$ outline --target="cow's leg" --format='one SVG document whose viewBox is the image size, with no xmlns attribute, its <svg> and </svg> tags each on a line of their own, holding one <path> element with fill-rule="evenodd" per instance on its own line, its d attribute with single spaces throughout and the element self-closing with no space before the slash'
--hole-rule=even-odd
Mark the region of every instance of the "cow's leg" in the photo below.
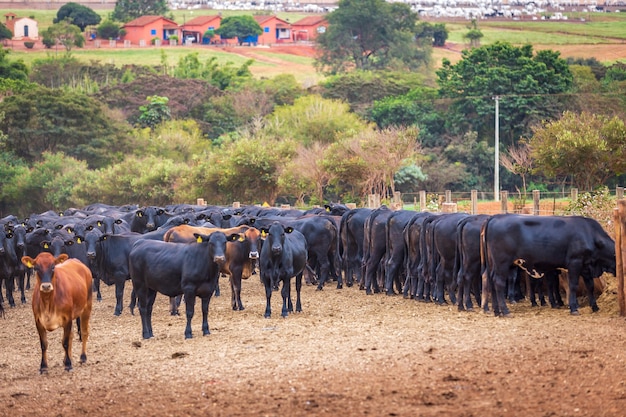
<svg viewBox="0 0 626 417">
<path fill-rule="evenodd" d="M 326 256 L 322 255 L 317 257 L 318 261 L 319 271 L 319 280 L 317 290 L 322 290 L 325 282 L 328 280 L 330 272 L 330 264 Z"/>
<path fill-rule="evenodd" d="M 503 278 L 499 276 L 494 274 L 493 281 L 494 287 L 493 296 L 494 314 L 497 316 L 508 317 L 510 316 L 510 312 L 506 304 L 506 291 L 507 283 L 513 275 L 517 275 L 515 270 L 508 270 L 509 274 Z"/>
<path fill-rule="evenodd" d="M 581 268 L 582 270 L 582 262 L 577 261 L 572 264 L 568 265 L 568 279 L 569 295 L 568 299 L 570 310 L 570 314 L 575 315 L 579 314 L 578 308 L 579 308 L 576 297 Z"/>
<path fill-rule="evenodd" d="M 296 276 L 296 282 L 295 280 L 296 286 L 296 291 L 297 295 L 296 302 L 296 312 L 302 312 L 301 299 L 302 278 L 302 273 L 301 273 L 297 275 Z"/>
<path fill-rule="evenodd" d="M 138 299 L 137 294 L 133 286 L 133 290 L 132 288 L 130 298 L 129 308 L 131 315 L 134 315 L 134 310 L 138 303 Z"/>
<path fill-rule="evenodd" d="M 594 292 L 594 279 L 591 277 L 583 277 L 584 282 L 586 287 L 590 306 L 592 308 L 592 312 L 598 312 L 599 308 L 597 304 Z"/>
<path fill-rule="evenodd" d="M 231 289 L 231 303 L 233 310 L 245 310 L 241 300 L 242 276 L 242 272 L 239 268 L 235 270 L 231 271 L 230 279 Z"/>
<path fill-rule="evenodd" d="M 191 322 L 194 315 L 195 305 L 195 291 L 185 291 L 184 296 L 185 296 L 186 310 L 186 319 L 187 321 L 185 331 L 185 338 L 187 339 L 192 338 Z"/>
<path fill-rule="evenodd" d="M 123 307 L 123 298 L 126 277 L 121 278 L 115 278 L 115 286 L 116 304 L 114 312 L 114 315 L 119 316 L 121 315 Z"/>
<path fill-rule="evenodd" d="M 85 363 L 87 359 L 86 354 L 87 345 L 89 334 L 89 329 L 90 319 L 92 307 L 91 301 L 89 301 L 79 318 L 79 322 L 78 327 L 81 337 L 82 347 L 80 359 L 80 363 Z"/>
<path fill-rule="evenodd" d="M 63 327 L 63 331 L 62 344 L 65 352 L 64 365 L 66 371 L 71 371 L 72 369 L 71 357 L 72 337 L 72 330 L 73 320 L 69 320 Z"/>
<path fill-rule="evenodd" d="M 40 368 L 40 374 L 47 373 L 48 369 L 47 351 L 48 347 L 47 331 L 41 324 L 38 319 L 36 322 L 36 326 L 38 331 L 40 342 L 41 352 L 42 352 Z"/>
<path fill-rule="evenodd" d="M 96 297 L 97 301 L 102 301 L 102 297 L 100 287 L 100 283 L 101 281 L 98 274 L 92 272 L 93 280 L 92 288 L 95 293 L 96 291 Z"/>
<path fill-rule="evenodd" d="M 209 307 L 210 297 L 202 297 L 201 299 L 202 321 L 202 330 L 203 336 L 206 336 L 210 334 L 209 326 L 208 321 L 208 313 Z"/>
<path fill-rule="evenodd" d="M 17 272 L 16 279 L 20 293 L 20 300 L 22 304 L 26 304 L 25 289 L 25 275 L 24 271 L 18 270 Z"/>
<path fill-rule="evenodd" d="M 265 287 L 266 299 L 266 307 L 264 315 L 265 318 L 270 318 L 271 316 L 271 302 L 272 288 L 271 281 L 270 277 L 262 277 L 262 280 Z"/>
<path fill-rule="evenodd" d="M 9 275 L 4 281 L 5 283 L 6 296 L 10 307 L 16 307 L 13 295 L 14 287 L 14 277 Z"/>
<path fill-rule="evenodd" d="M 293 305 L 290 306 L 291 302 L 290 295 L 290 282 L 292 278 L 288 277 L 283 279 L 283 283 L 281 291 L 283 302 L 282 311 L 281 313 L 282 317 L 287 317 L 290 311 L 293 311 Z"/>
</svg>

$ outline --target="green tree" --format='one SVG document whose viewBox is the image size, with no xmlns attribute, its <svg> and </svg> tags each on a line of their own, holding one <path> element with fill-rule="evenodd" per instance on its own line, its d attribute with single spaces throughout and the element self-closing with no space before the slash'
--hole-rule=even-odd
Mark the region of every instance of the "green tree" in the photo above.
<svg viewBox="0 0 626 417">
<path fill-rule="evenodd" d="M 284 140 L 278 141 L 258 133 L 257 135 L 247 135 L 231 142 L 226 143 L 211 155 L 209 181 L 215 184 L 224 201 L 245 201 L 274 204 L 279 192 L 279 178 L 283 168 L 295 155 L 295 145 L 292 141 Z"/>
<path fill-rule="evenodd" d="M 115 39 L 121 35 L 122 30 L 120 25 L 111 20 L 107 19 L 100 24 L 97 28 L 97 34 L 99 38 L 104 39 Z"/>
<path fill-rule="evenodd" d="M 241 66 L 237 67 L 231 62 L 220 64 L 217 57 L 210 57 L 203 64 L 199 58 L 199 53 L 195 52 L 181 57 L 174 69 L 173 76 L 182 79 L 202 79 L 207 81 L 216 87 L 222 90 L 235 87 L 240 84 L 252 78 L 252 74 L 249 69 L 254 60 L 247 60 Z"/>
<path fill-rule="evenodd" d="M 566 61 L 559 57 L 559 52 L 545 50 L 534 53 L 531 45 L 517 47 L 505 42 L 496 43 L 463 51 L 461 60 L 454 64 L 444 58 L 441 68 L 437 72 L 440 96 L 455 99 L 449 104 L 450 110 L 447 116 L 447 127 L 456 134 L 472 130 L 478 132 L 478 138 L 494 138 L 495 112 L 494 96 L 499 96 L 499 121 L 502 140 L 504 144 L 513 144 L 521 136 L 528 135 L 531 126 L 542 120 L 558 117 L 567 101 L 562 94 L 571 91 L 573 78 Z"/>
<path fill-rule="evenodd" d="M 238 38 L 239 45 L 246 41 L 246 38 L 261 35 L 263 30 L 253 17 L 249 15 L 243 15 L 241 16 L 228 16 L 221 21 L 219 28 L 214 31 L 224 39 L 229 39 Z"/>
<path fill-rule="evenodd" d="M 308 146 L 316 142 L 327 144 L 332 143 L 343 137 L 351 136 L 366 129 L 368 124 L 350 111 L 348 105 L 336 100 L 324 99 L 316 95 L 310 95 L 297 98 L 292 106 L 278 106 L 271 115 L 267 116 L 265 130 L 270 135 L 281 138 L 293 138 L 298 142 Z"/>
<path fill-rule="evenodd" d="M 21 59 L 16 61 L 10 61 L 8 58 L 10 51 L 0 46 L 0 79 L 7 79 L 14 80 L 27 81 L 29 72 L 28 68 L 25 63 Z"/>
<path fill-rule="evenodd" d="M 138 123 L 142 127 L 154 128 L 155 127 L 163 122 L 171 119 L 171 113 L 168 104 L 169 100 L 167 97 L 155 96 L 147 96 L 148 104 L 138 107 L 141 113 L 138 119 Z"/>
<path fill-rule="evenodd" d="M 74 47 L 84 47 L 85 39 L 80 28 L 77 26 L 68 22 L 66 19 L 50 26 L 48 29 L 44 30 L 42 36 L 52 42 L 52 45 L 62 45 L 68 53 Z"/>
<path fill-rule="evenodd" d="M 545 122 L 534 129 L 534 133 L 529 142 L 531 156 L 534 160 L 536 170 L 551 178 L 562 178 L 569 177 L 574 185 L 583 190 L 589 191 L 602 184 L 613 175 L 619 175 L 626 172 L 626 127 L 623 121 L 617 117 L 609 118 L 605 116 L 592 114 L 584 112 L 579 114 L 571 112 L 565 112 L 559 120 Z"/>
<path fill-rule="evenodd" d="M 484 35 L 478 26 L 476 19 L 472 19 L 471 23 L 466 27 L 469 29 L 468 32 L 463 35 L 463 38 L 468 40 L 470 48 L 475 48 L 480 47 L 480 42 Z"/>
<path fill-rule="evenodd" d="M 120 159 L 128 151 L 130 144 L 126 142 L 124 132 L 125 126 L 118 123 L 97 100 L 80 93 L 59 89 L 55 90 L 43 87 L 36 87 L 25 91 L 21 94 L 5 97 L 0 103 L 0 112 L 4 112 L 5 118 L 0 123 L 0 130 L 6 133 L 7 139 L 3 143 L 3 151 L 10 152 L 31 164 L 39 160 L 44 152 L 64 152 L 67 156 L 87 161 L 90 167 L 104 166 Z"/>
<path fill-rule="evenodd" d="M 397 61 L 411 68 L 416 68 L 429 61 L 429 56 L 418 49 L 415 39 L 417 14 L 411 11 L 409 5 L 398 3 L 389 3 L 384 0 L 341 0 L 335 10 L 326 16 L 329 23 L 327 31 L 318 36 L 317 41 L 320 54 L 315 63 L 317 70 L 332 74 L 345 72 L 353 68 L 360 69 L 377 69 L 388 68 Z"/>
<path fill-rule="evenodd" d="M 0 23 L 0 40 L 9 39 L 10 39 L 14 36 L 13 35 L 10 29 L 7 28 L 4 24 Z"/>
<path fill-rule="evenodd" d="M 375 101 L 390 96 L 395 96 L 407 93 L 416 85 L 424 84 L 424 74 L 404 71 L 351 71 L 351 72 L 334 75 L 326 78 L 320 85 L 321 89 L 320 93 L 325 98 L 337 99 L 349 103 L 352 110 L 361 116 L 365 117 Z"/>
<path fill-rule="evenodd" d="M 161 16 L 167 14 L 169 10 L 166 0 L 118 0 L 116 2 L 114 10 L 111 16 L 112 19 L 123 22 L 127 22 L 145 15 L 157 15 Z"/>
<path fill-rule="evenodd" d="M 53 20 L 54 24 L 60 23 L 66 20 L 77 26 L 83 31 L 84 31 L 87 26 L 94 25 L 98 25 L 102 19 L 100 15 L 90 8 L 86 6 L 73 2 L 69 2 L 60 7 L 55 18 Z"/>
</svg>

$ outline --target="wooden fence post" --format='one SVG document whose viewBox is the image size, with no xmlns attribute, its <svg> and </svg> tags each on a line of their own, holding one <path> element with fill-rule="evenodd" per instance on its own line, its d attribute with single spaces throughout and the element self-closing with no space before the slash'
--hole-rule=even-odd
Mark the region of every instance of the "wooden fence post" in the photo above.
<svg viewBox="0 0 626 417">
<path fill-rule="evenodd" d="M 471 190 L 471 209 L 470 211 L 472 215 L 478 214 L 477 203 L 478 191 L 476 190 Z"/>
<path fill-rule="evenodd" d="M 571 201 L 574 202 L 578 199 L 578 188 L 572 188 L 571 191 Z"/>
<path fill-rule="evenodd" d="M 625 225 L 626 219 L 626 200 L 618 200 L 618 207 L 615 211 L 616 215 L 615 221 L 616 229 L 615 235 L 616 257 L 616 276 L 618 287 L 618 304 L 621 316 L 626 316 L 626 298 L 624 292 L 624 261 L 623 263 L 624 255 L 624 250 L 622 242 L 626 241 L 626 229 Z"/>
<path fill-rule="evenodd" d="M 508 191 L 502 191 L 500 192 L 501 196 L 501 213 L 505 214 L 508 213 Z"/>
<path fill-rule="evenodd" d="M 540 213 L 540 191 L 538 190 L 533 190 L 533 215 L 539 215 Z"/>
<path fill-rule="evenodd" d="M 616 188 L 616 196 L 617 200 L 621 200 L 624 199 L 624 187 L 618 186 Z"/>
<path fill-rule="evenodd" d="M 451 190 L 445 190 L 445 203 L 452 203 L 451 192 Z"/>
<path fill-rule="evenodd" d="M 426 191 L 424 190 L 420 191 L 419 190 L 420 206 L 420 211 L 425 211 L 427 210 L 426 195 Z"/>
</svg>

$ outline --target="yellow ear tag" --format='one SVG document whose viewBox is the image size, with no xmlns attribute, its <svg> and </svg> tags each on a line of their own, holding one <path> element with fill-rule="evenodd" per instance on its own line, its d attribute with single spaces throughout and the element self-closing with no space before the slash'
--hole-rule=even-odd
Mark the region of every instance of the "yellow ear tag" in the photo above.
<svg viewBox="0 0 626 417">
<path fill-rule="evenodd" d="M 46 242 L 46 244 L 44 244 L 44 248 L 47 249 L 49 248 L 49 246 Z"/>
<path fill-rule="evenodd" d="M 267 233 L 264 231 L 261 232 L 261 237 L 264 238 L 266 237 Z"/>
<path fill-rule="evenodd" d="M 242 242 L 246 239 L 242 236 L 240 236 L 238 240 L 240 242 Z"/>
<path fill-rule="evenodd" d="M 82 242 L 80 238 L 78 236 L 77 241 L 78 242 L 76 243 L 81 244 L 81 242 Z"/>
<path fill-rule="evenodd" d="M 202 239 L 199 235 L 197 238 L 197 243 L 202 243 Z"/>
<path fill-rule="evenodd" d="M 34 264 L 32 262 L 28 262 L 27 264 L 28 268 L 34 268 Z"/>
</svg>

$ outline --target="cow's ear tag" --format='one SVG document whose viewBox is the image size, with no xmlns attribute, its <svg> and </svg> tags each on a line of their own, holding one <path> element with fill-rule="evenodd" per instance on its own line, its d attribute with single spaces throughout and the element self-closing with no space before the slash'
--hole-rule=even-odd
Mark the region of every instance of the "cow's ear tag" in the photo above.
<svg viewBox="0 0 626 417">
<path fill-rule="evenodd" d="M 46 243 L 44 243 L 44 247 L 43 245 L 44 249 L 48 249 L 49 247 L 50 246 Z"/>
<path fill-rule="evenodd" d="M 261 236 L 262 238 L 266 238 L 267 234 L 263 229 L 261 232 Z"/>
<path fill-rule="evenodd" d="M 32 262 L 28 261 L 26 265 L 27 265 L 27 267 L 32 269 L 33 267 L 34 269 L 34 264 Z"/>
<path fill-rule="evenodd" d="M 326 212 L 330 212 L 330 208 L 328 207 L 326 207 Z"/>
<path fill-rule="evenodd" d="M 80 237 L 79 236 L 76 240 L 78 244 L 81 244 L 82 242 Z"/>
<path fill-rule="evenodd" d="M 242 242 L 246 239 L 242 236 L 240 236 L 238 239 L 239 242 Z"/>
<path fill-rule="evenodd" d="M 197 243 L 202 243 L 202 237 L 198 236 L 197 239 Z"/>
</svg>

